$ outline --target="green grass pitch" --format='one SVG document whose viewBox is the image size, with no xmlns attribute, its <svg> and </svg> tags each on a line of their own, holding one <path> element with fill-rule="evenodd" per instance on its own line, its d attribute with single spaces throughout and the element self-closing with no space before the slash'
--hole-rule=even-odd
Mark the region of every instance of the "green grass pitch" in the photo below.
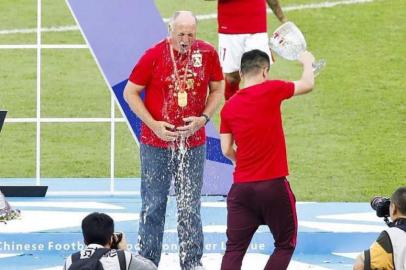
<svg viewBox="0 0 406 270">
<path fill-rule="evenodd" d="M 367 201 L 371 196 L 379 194 L 388 195 L 397 187 L 406 184 L 406 81 L 404 77 L 406 66 L 406 22 L 404 18 L 405 0 L 376 0 L 367 3 L 337 6 L 332 8 L 309 9 L 286 12 L 287 17 L 298 25 L 305 34 L 309 47 L 316 57 L 326 59 L 327 67 L 317 79 L 315 90 L 311 94 L 286 101 L 283 107 L 284 121 L 290 165 L 290 180 L 298 200 L 317 201 Z M 42 54 L 42 117 L 110 117 L 110 93 L 88 49 L 67 49 L 61 50 L 43 49 Z M 105 123 L 78 124 L 74 123 L 42 124 L 42 164 L 41 177 L 109 177 L 110 125 Z M 8 118 L 25 118 L 36 117 L 36 51 L 32 49 L 0 49 L 0 107 L 9 110 Z M 35 123 L 6 123 L 0 136 L 0 178 L 35 177 Z M 125 123 L 116 123 L 116 177 L 139 177 L 139 165 L 138 148 Z M 36 28 L 36 0 L 5 0 L 0 2 L 0 30 Z M 43 27 L 75 25 L 74 20 L 63 0 L 43 0 L 42 21 Z M 199 0 L 157 0 L 156 4 L 163 17 L 168 17 L 176 10 L 190 9 L 198 14 L 216 13 L 216 3 Z M 63 32 L 44 32 L 41 41 L 45 44 L 85 44 L 79 31 Z M 278 58 L 270 72 L 272 78 L 297 79 L 301 70 L 299 64 Z M 17 44 L 36 44 L 36 33 L 21 34 L 0 34 L 0 45 Z M 199 21 L 198 37 L 217 45 L 216 20 Z M 282 0 L 283 7 L 312 3 L 318 3 L 323 1 Z M 269 33 L 279 25 L 273 15 L 268 14 Z M 218 116 L 213 120 L 218 126 Z"/>
</svg>

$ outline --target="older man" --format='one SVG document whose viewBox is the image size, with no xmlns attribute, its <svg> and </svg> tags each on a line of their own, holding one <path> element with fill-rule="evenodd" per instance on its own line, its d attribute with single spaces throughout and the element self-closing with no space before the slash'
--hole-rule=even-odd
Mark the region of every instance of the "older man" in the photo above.
<svg viewBox="0 0 406 270">
<path fill-rule="evenodd" d="M 140 152 L 141 158 L 141 189 L 142 205 L 139 232 L 140 255 L 152 260 L 158 266 L 161 254 L 167 198 L 172 178 L 174 182 L 178 211 L 178 228 L 180 263 L 182 269 L 200 269 L 203 249 L 203 237 L 200 213 L 200 195 L 202 187 L 206 137 L 204 127 L 218 106 L 223 94 L 223 76 L 216 51 L 212 45 L 200 40 L 196 40 L 196 32 L 197 22 L 195 17 L 190 11 L 179 11 L 174 14 L 169 26 L 170 33 L 168 37 L 146 51 L 134 68 L 124 92 L 125 99 L 135 114 L 142 120 Z M 140 94 L 145 88 L 145 98 L 143 102 Z"/>
</svg>

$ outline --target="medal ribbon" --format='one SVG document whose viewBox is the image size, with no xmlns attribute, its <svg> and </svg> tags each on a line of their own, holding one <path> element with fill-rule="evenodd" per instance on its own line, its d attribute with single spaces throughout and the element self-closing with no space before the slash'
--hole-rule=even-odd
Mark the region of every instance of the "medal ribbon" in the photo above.
<svg viewBox="0 0 406 270">
<path fill-rule="evenodd" d="M 170 53 L 174 71 L 174 73 L 176 80 L 179 84 L 179 92 L 184 92 L 186 87 L 187 72 L 188 70 L 190 59 L 191 48 L 188 50 L 186 67 L 185 68 L 184 77 L 182 83 L 181 81 L 175 59 L 173 49 L 173 47 L 169 39 L 170 38 L 167 39 L 170 49 Z"/>
</svg>

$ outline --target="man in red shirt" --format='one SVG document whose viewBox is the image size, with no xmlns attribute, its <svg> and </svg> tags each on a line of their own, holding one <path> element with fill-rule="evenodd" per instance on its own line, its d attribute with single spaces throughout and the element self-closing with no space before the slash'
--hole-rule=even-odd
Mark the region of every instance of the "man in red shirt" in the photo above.
<svg viewBox="0 0 406 270">
<path fill-rule="evenodd" d="M 240 270 L 244 255 L 255 232 L 260 225 L 268 225 L 273 235 L 275 242 L 275 249 L 267 264 L 265 269 L 280 270 L 287 268 L 296 245 L 297 227 L 297 221 L 294 195 L 286 178 L 288 171 L 285 142 L 281 117 L 281 103 L 285 99 L 311 91 L 314 85 L 314 77 L 312 69 L 314 58 L 311 53 L 305 52 L 300 55 L 299 61 L 303 64 L 304 70 L 300 80 L 293 82 L 274 80 L 268 80 L 270 61 L 267 54 L 259 50 L 253 50 L 243 54 L 241 62 L 241 74 L 244 87 L 237 92 L 224 106 L 221 112 L 221 121 L 220 132 L 222 153 L 235 163 L 234 181 L 227 198 L 227 239 L 226 250 L 222 263 L 221 270 Z"/>
<path fill-rule="evenodd" d="M 269 38 L 267 32 L 267 26 L 266 1 L 280 22 L 288 21 L 283 13 L 278 0 L 218 0 L 218 20 L 219 48 L 220 60 L 226 80 L 225 95 L 226 101 L 239 89 L 240 79 L 239 72 L 242 53 L 250 50 L 257 49 L 264 51 L 272 59 L 269 47 Z"/>
<path fill-rule="evenodd" d="M 142 207 L 140 216 L 139 235 L 140 254 L 151 260 L 158 266 L 161 254 L 167 198 L 172 179 L 174 183 L 178 210 L 178 229 L 180 262 L 182 270 L 199 269 L 203 250 L 203 237 L 200 213 L 200 198 L 203 179 L 203 170 L 205 158 L 205 145 L 206 139 L 204 126 L 214 113 L 222 98 L 224 85 L 222 72 L 217 53 L 214 47 L 204 41 L 196 40 L 196 18 L 190 11 L 175 12 L 170 24 L 170 36 L 146 51 L 134 68 L 124 91 L 125 99 L 133 111 L 142 121 L 140 145 L 141 167 L 141 187 Z M 145 98 L 143 102 L 140 94 L 145 88 Z"/>
</svg>

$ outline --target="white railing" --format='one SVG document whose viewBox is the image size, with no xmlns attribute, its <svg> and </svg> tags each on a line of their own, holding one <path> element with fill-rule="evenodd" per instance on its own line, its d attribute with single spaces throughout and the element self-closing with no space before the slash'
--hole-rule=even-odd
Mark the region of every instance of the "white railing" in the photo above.
<svg viewBox="0 0 406 270">
<path fill-rule="evenodd" d="M 41 132 L 41 124 L 40 120 L 41 116 L 41 42 L 42 44 L 41 35 L 41 31 L 42 9 L 42 4 L 41 0 L 37 0 L 37 49 L 36 47 L 37 53 L 37 73 L 36 88 L 37 92 L 36 107 L 36 114 L 37 118 L 36 125 L 36 186 L 40 185 L 40 181 L 41 159 L 40 157 L 41 153 L 41 138 L 40 140 Z"/>
<path fill-rule="evenodd" d="M 115 122 L 126 122 L 125 118 L 115 118 L 115 99 L 113 91 L 111 94 L 110 118 L 41 118 L 41 111 L 41 49 L 88 49 L 88 45 L 84 44 L 42 44 L 41 34 L 42 24 L 41 26 L 42 14 L 42 4 L 41 0 L 37 0 L 37 27 L 35 32 L 37 33 L 37 40 L 36 44 L 22 44 L 0 45 L 0 49 L 37 49 L 36 82 L 36 118 L 10 118 L 6 119 L 6 122 L 11 123 L 36 123 L 36 172 L 35 177 L 37 186 L 41 185 L 41 123 L 110 123 L 110 180 L 110 192 L 112 195 L 115 191 Z"/>
</svg>

